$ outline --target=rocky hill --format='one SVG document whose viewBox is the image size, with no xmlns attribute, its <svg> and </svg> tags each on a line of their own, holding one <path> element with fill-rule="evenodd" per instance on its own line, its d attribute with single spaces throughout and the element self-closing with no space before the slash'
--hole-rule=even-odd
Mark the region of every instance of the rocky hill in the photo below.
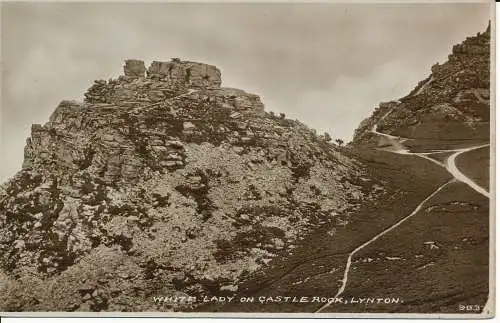
<svg viewBox="0 0 500 323">
<path fill-rule="evenodd" d="M 445 63 L 432 66 L 431 75 L 417 85 L 415 89 L 406 96 L 398 100 L 380 104 L 371 117 L 362 122 L 355 132 L 354 143 L 359 144 L 368 142 L 375 137 L 370 131 L 376 123 L 379 131 L 397 136 L 418 139 L 448 140 L 467 139 L 489 139 L 489 122 L 490 112 L 489 101 L 490 79 L 490 25 L 485 32 L 469 37 L 460 44 L 454 46 L 450 55 Z"/>
<path fill-rule="evenodd" d="M 22 169 L 0 190 L 0 273 L 3 282 L 0 286 L 0 309 L 4 311 L 143 311 L 187 309 L 189 304 L 155 304 L 151 297 L 162 295 L 219 295 L 235 293 L 242 277 L 264 267 L 279 255 L 285 255 L 308 231 L 326 224 L 345 225 L 360 203 L 375 198 L 373 191 L 381 186 L 367 176 L 367 170 L 344 150 L 299 122 L 266 111 L 258 96 L 238 89 L 221 87 L 221 73 L 215 66 L 173 59 L 168 62 L 153 62 L 147 70 L 141 60 L 126 60 L 123 75 L 116 79 L 96 81 L 85 94 L 84 102 L 62 101 L 45 125 L 33 125 L 31 137 L 27 141 Z"/>
<path fill-rule="evenodd" d="M 383 103 L 356 130 L 354 141 L 343 151 L 355 154 L 370 172 L 370 179 L 380 179 L 384 184 L 376 200 L 366 199 L 352 215 L 348 224 L 343 227 L 336 227 L 333 235 L 328 234 L 324 228 L 317 228 L 297 244 L 292 256 L 273 263 L 261 273 L 257 273 L 239 285 L 237 297 L 252 297 L 265 299 L 261 302 L 237 302 L 226 304 L 209 304 L 197 310 L 204 312 L 322 313 L 351 315 L 355 313 L 443 313 L 465 314 L 463 304 L 476 304 L 467 314 L 482 312 L 484 317 L 493 315 L 491 304 L 494 291 L 489 276 L 491 269 L 490 243 L 489 140 L 489 90 L 490 32 L 489 27 L 484 33 L 468 38 L 461 44 L 454 46 L 448 62 L 432 67 L 432 74 L 405 97 L 395 101 Z M 286 296 L 302 300 L 287 302 Z M 331 297 L 331 302 L 320 301 Z"/>
</svg>

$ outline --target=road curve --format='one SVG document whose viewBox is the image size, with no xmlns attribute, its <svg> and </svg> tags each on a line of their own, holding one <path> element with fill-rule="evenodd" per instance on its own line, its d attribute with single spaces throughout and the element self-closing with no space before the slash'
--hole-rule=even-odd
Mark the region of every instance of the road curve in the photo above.
<svg viewBox="0 0 500 323">
<path fill-rule="evenodd" d="M 489 146 L 489 144 L 485 144 L 462 149 L 457 151 L 446 159 L 445 167 L 457 180 L 466 184 L 474 190 L 488 198 L 490 198 L 490 195 L 488 191 L 476 184 L 473 180 L 469 178 L 458 169 L 455 162 L 456 158 L 461 154 L 467 152 L 477 149 Z"/>
</svg>

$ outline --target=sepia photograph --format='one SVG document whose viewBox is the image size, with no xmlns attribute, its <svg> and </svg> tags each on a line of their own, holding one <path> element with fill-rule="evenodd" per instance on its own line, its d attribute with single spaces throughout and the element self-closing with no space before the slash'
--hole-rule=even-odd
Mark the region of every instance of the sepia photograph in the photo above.
<svg viewBox="0 0 500 323">
<path fill-rule="evenodd" d="M 1 2 L 0 181 L 0 316 L 277 317 L 326 318 L 492 318 L 495 314 L 495 181 L 494 177 L 495 139 L 495 3 L 491 1 L 349 1 L 217 2 Z"/>
</svg>

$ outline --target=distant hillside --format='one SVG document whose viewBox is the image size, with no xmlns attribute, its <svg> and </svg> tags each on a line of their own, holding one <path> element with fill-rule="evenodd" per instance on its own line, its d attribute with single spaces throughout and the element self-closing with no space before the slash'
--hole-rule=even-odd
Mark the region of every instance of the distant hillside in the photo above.
<svg viewBox="0 0 500 323">
<path fill-rule="evenodd" d="M 371 117 L 363 121 L 355 132 L 353 143 L 358 144 L 369 141 L 373 136 L 370 131 L 374 125 L 378 123 L 378 131 L 402 137 L 421 139 L 455 140 L 460 139 L 489 139 L 490 94 L 490 25 L 487 30 L 473 37 L 469 37 L 463 42 L 454 46 L 447 62 L 432 66 L 432 73 L 428 78 L 422 81 L 406 96 L 396 101 L 383 103 L 376 109 Z"/>
</svg>

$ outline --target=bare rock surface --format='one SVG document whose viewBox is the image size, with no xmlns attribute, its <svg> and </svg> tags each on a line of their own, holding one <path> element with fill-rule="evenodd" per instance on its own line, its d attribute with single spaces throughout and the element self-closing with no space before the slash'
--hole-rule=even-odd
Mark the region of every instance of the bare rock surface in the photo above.
<svg viewBox="0 0 500 323">
<path fill-rule="evenodd" d="M 156 305 L 151 298 L 158 295 L 216 295 L 236 292 L 243 277 L 267 266 L 270 261 L 293 246 L 294 242 L 315 228 L 330 224 L 345 223 L 363 200 L 372 199 L 379 184 L 371 181 L 363 166 L 343 148 L 337 146 L 299 122 L 266 112 L 258 96 L 241 90 L 221 87 L 221 72 L 214 66 L 175 59 L 169 62 L 155 62 L 146 70 L 141 60 L 126 60 L 123 74 L 117 79 L 96 81 L 85 94 L 85 102 L 62 101 L 45 125 L 34 125 L 26 146 L 23 168 L 0 189 L 0 267 L 4 278 L 0 290 L 0 310 L 7 311 L 144 311 L 190 309 L 186 304 Z"/>
</svg>

